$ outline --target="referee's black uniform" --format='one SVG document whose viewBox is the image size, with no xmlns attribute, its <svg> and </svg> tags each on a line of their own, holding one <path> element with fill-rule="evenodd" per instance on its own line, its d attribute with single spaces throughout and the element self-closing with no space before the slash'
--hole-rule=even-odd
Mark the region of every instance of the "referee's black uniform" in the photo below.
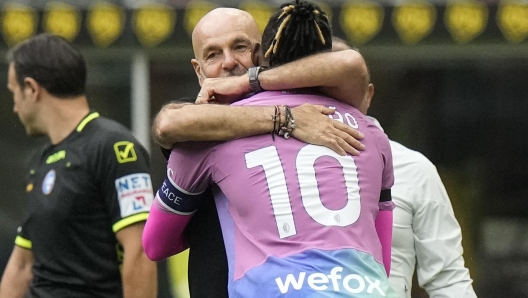
<svg viewBox="0 0 528 298">
<path fill-rule="evenodd" d="M 132 224 L 146 220 L 152 199 L 152 187 L 149 174 L 149 157 L 146 151 L 125 127 L 114 121 L 101 117 L 96 113 L 92 112 L 83 119 L 74 131 L 65 139 L 57 145 L 48 144 L 34 156 L 30 164 L 30 171 L 27 178 L 26 191 L 30 206 L 29 216 L 20 228 L 15 244 L 21 247 L 32 250 L 35 260 L 33 268 L 33 277 L 29 292 L 31 297 L 55 298 L 66 297 L 102 297 L 107 298 L 122 297 L 122 288 L 120 268 L 123 252 L 114 233 Z"/>
</svg>

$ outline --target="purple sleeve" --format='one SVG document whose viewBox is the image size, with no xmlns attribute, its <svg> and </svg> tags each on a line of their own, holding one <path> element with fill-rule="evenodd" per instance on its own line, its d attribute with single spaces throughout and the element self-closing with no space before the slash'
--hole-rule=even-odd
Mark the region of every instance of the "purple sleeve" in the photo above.
<svg viewBox="0 0 528 298">
<path fill-rule="evenodd" d="M 383 263 L 386 271 L 388 277 L 390 273 L 391 259 L 392 234 L 393 218 L 393 214 L 392 210 L 383 210 L 382 208 L 379 212 L 375 222 L 375 227 L 382 246 L 382 251 Z"/>
<path fill-rule="evenodd" d="M 214 158 L 215 146 L 218 142 L 185 142 L 177 145 L 172 151 L 168 161 L 167 172 L 167 176 L 179 190 L 193 194 L 205 191 L 212 182 L 213 169 L 215 163 Z"/>
</svg>

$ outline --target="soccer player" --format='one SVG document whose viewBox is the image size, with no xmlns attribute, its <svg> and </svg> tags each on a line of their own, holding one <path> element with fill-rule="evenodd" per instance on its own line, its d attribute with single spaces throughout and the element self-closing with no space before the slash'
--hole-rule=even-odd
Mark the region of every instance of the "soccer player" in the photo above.
<svg viewBox="0 0 528 298">
<path fill-rule="evenodd" d="M 0 294 L 1 298 L 26 297 L 58 298 L 63 297 L 155 297 L 157 291 L 156 264 L 148 259 L 142 250 L 141 235 L 153 198 L 153 194 L 149 170 L 149 158 L 146 151 L 125 127 L 90 110 L 85 94 L 86 70 L 85 60 L 78 50 L 61 37 L 48 34 L 41 34 L 31 38 L 12 49 L 9 56 L 8 87 L 14 97 L 14 111 L 30 136 L 46 136 L 49 142 L 31 158 L 26 184 L 26 193 L 29 200 L 29 215 L 19 229 L 14 248 L 1 281 Z"/>
<path fill-rule="evenodd" d="M 186 143 L 178 145 L 171 153 L 166 180 L 158 193 L 159 198 L 157 207 L 153 207 L 144 235 L 148 242 L 170 243 L 175 252 L 186 247 L 180 240 L 183 225 L 189 220 L 189 216 L 198 206 L 201 193 L 213 182 L 219 186 L 215 193 L 229 259 L 229 296 L 257 297 L 306 297 L 313 295 L 335 297 L 392 297 L 382 258 L 382 248 L 376 230 L 375 221 L 387 206 L 390 210 L 390 187 L 392 183 L 392 170 L 390 150 L 386 136 L 356 109 L 331 99 L 313 94 L 289 94 L 265 92 L 236 104 L 244 105 L 288 103 L 294 106 L 306 101 L 334 107 L 348 125 L 365 130 L 366 149 L 359 157 L 341 156 L 328 149 L 286 139 L 296 126 L 288 106 L 280 116 L 281 109 L 276 106 L 275 121 L 279 124 L 275 132 L 286 137 L 274 140 L 269 136 L 253 137 L 220 144 Z M 279 44 L 269 57 L 271 65 L 300 57 L 309 53 L 331 48 L 331 33 L 326 16 L 316 7 L 303 2 L 287 5 L 274 16 L 276 22 L 283 24 L 268 42 L 263 43 L 267 49 Z M 290 48 L 280 46 L 282 33 L 298 41 L 304 38 L 309 45 L 307 53 L 297 52 L 292 56 L 282 54 Z M 310 35 L 300 37 L 295 34 L 297 26 Z M 158 257 L 157 252 L 146 250 L 149 256 Z M 222 30 L 230 30 L 229 26 L 223 26 Z M 150 232 L 160 237 L 151 237 Z"/>
</svg>

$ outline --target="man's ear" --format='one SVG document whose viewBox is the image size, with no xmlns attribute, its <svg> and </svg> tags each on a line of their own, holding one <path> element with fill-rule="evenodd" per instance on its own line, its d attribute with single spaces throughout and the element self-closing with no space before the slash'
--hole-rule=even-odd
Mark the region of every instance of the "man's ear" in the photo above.
<svg viewBox="0 0 528 298">
<path fill-rule="evenodd" d="M 370 107 L 371 102 L 374 94 L 374 85 L 371 83 L 370 83 L 367 88 L 367 104 L 368 106 L 366 107 Z"/>
<path fill-rule="evenodd" d="M 267 63 L 266 59 L 264 58 L 264 54 L 262 50 L 262 47 L 260 43 L 255 43 L 254 46 L 252 53 L 252 57 L 253 65 L 258 66 L 268 66 Z"/>
<path fill-rule="evenodd" d="M 203 73 L 202 75 L 201 67 L 197 60 L 192 58 L 191 63 L 192 64 L 198 79 L 200 85 L 201 87 L 204 79 L 205 79 Z"/>
<path fill-rule="evenodd" d="M 35 101 L 39 99 L 39 96 L 42 92 L 42 88 L 37 81 L 30 77 L 26 77 L 25 79 L 24 77 L 24 83 L 22 87 L 26 98 L 30 98 Z"/>
</svg>

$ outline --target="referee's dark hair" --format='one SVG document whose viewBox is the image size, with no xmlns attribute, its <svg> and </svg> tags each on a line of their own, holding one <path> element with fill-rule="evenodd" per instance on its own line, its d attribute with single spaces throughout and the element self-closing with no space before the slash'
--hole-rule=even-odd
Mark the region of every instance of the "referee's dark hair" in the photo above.
<svg viewBox="0 0 528 298">
<path fill-rule="evenodd" d="M 65 99 L 74 97 L 85 94 L 85 89 L 87 72 L 85 61 L 81 53 L 63 38 L 55 35 L 43 33 L 33 37 L 17 45 L 8 52 L 7 61 L 9 64 L 14 63 L 17 82 L 23 90 L 24 86 L 24 79 L 29 77 L 33 79 L 47 90 L 52 95 Z"/>
<path fill-rule="evenodd" d="M 271 17 L 263 33 L 262 44 L 265 58 L 268 62 L 270 67 L 276 66 L 299 59 L 312 54 L 332 49 L 332 32 L 327 15 L 317 6 L 309 2 L 296 0 L 282 5 L 279 11 Z"/>
</svg>

